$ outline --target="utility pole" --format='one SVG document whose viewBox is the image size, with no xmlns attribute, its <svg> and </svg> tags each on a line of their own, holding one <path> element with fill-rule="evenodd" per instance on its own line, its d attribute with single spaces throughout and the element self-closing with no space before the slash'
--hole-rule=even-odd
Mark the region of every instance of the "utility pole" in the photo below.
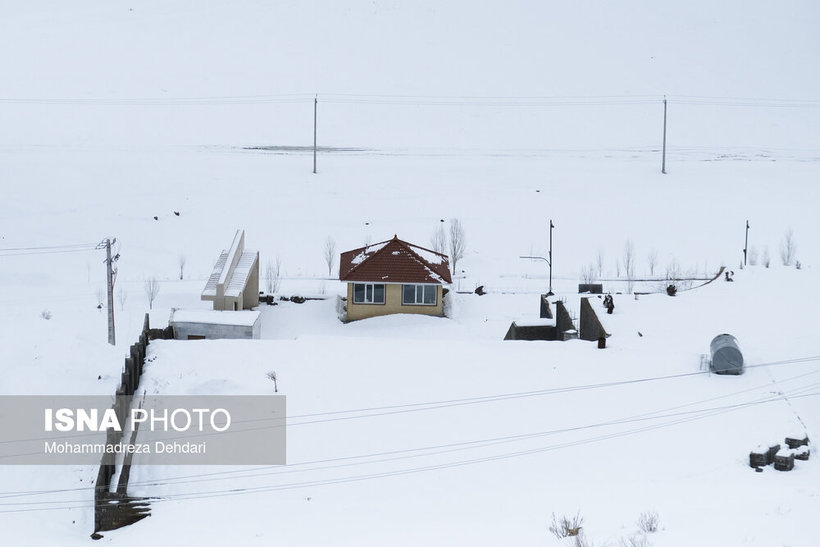
<svg viewBox="0 0 820 547">
<path fill-rule="evenodd" d="M 317 174 L 317 121 L 318 99 L 318 95 L 316 95 L 314 99 L 314 116 L 313 139 L 313 174 Z"/>
<path fill-rule="evenodd" d="M 108 343 L 115 346 L 114 300 L 113 291 L 116 272 L 113 265 L 119 258 L 119 254 L 112 258 L 111 253 L 111 245 L 116 242 L 116 238 L 113 239 L 107 238 L 97 245 L 97 249 L 106 248 L 106 259 L 105 259 L 107 278 L 108 335 Z"/>
<path fill-rule="evenodd" d="M 748 234 L 750 226 L 748 220 L 746 220 L 745 238 L 745 242 L 743 251 L 744 259 L 744 267 L 747 263 L 747 259 L 748 241 Z"/>
<path fill-rule="evenodd" d="M 662 174 L 666 174 L 666 167 L 665 169 L 666 161 L 666 144 L 667 122 L 667 100 L 664 95 L 663 106 L 664 104 L 663 129 L 663 140 L 662 163 Z"/>
</svg>

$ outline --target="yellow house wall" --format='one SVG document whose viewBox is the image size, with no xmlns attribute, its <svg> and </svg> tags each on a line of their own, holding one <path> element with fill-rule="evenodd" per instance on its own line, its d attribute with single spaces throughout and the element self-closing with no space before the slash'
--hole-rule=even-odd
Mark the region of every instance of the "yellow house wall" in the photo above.
<svg viewBox="0 0 820 547">
<path fill-rule="evenodd" d="M 384 315 L 401 313 L 416 314 L 424 314 L 438 316 L 442 316 L 442 286 L 437 286 L 437 302 L 435 306 L 413 305 L 402 305 L 402 284 L 385 284 L 385 304 L 353 304 L 353 289 L 354 283 L 347 283 L 347 317 L 349 321 Z"/>
</svg>

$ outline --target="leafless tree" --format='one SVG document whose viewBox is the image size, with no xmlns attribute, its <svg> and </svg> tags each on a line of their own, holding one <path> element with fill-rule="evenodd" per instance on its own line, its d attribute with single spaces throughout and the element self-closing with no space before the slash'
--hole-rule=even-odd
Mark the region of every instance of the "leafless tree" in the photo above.
<svg viewBox="0 0 820 547">
<path fill-rule="evenodd" d="M 759 256 L 758 249 L 753 245 L 748 252 L 748 261 L 749 265 L 757 265 L 759 260 Z"/>
<path fill-rule="evenodd" d="M 266 268 L 266 278 L 267 294 L 275 294 L 279 289 L 281 282 L 281 259 L 277 256 L 274 262 L 268 261 Z"/>
<path fill-rule="evenodd" d="M 450 221 L 449 240 L 449 251 L 452 270 L 454 274 L 457 270 L 457 262 L 463 258 L 466 247 L 466 239 L 463 227 L 458 219 L 453 219 Z"/>
<path fill-rule="evenodd" d="M 649 268 L 650 272 L 650 276 L 654 276 L 654 271 L 657 264 L 658 254 L 657 249 L 652 248 L 649 253 L 648 252 L 647 261 Z"/>
<path fill-rule="evenodd" d="M 439 253 L 443 254 L 447 252 L 447 238 L 445 230 L 443 223 L 439 223 L 439 224 L 432 234 L 430 239 L 431 249 Z"/>
<path fill-rule="evenodd" d="M 120 287 L 117 294 L 118 300 L 121 306 L 121 310 L 124 310 L 124 306 L 127 299 L 128 294 L 123 287 Z"/>
<path fill-rule="evenodd" d="M 762 255 L 762 263 L 766 269 L 770 267 L 771 260 L 768 246 L 765 246 Z"/>
<path fill-rule="evenodd" d="M 604 254 L 602 249 L 599 249 L 596 258 L 597 276 L 599 279 L 603 278 L 603 272 Z"/>
<path fill-rule="evenodd" d="M 633 288 L 635 276 L 634 275 L 635 260 L 634 251 L 634 245 L 631 239 L 628 238 L 624 246 L 623 257 L 622 256 L 624 271 L 627 282 L 627 293 L 631 293 Z"/>
<path fill-rule="evenodd" d="M 332 236 L 328 236 L 325 242 L 323 250 L 323 257 L 328 269 L 328 276 L 331 276 L 336 257 L 336 251 L 335 253 L 336 246 L 335 241 Z"/>
<path fill-rule="evenodd" d="M 590 264 L 587 266 L 582 266 L 580 273 L 581 282 L 585 284 L 590 284 L 596 282 L 596 268 L 595 264 Z"/>
<path fill-rule="evenodd" d="M 781 260 L 784 266 L 789 266 L 794 262 L 796 251 L 796 245 L 792 228 L 790 226 L 786 232 L 782 241 L 780 249 Z"/>
<path fill-rule="evenodd" d="M 144 289 L 147 297 L 149 301 L 149 309 L 152 309 L 153 302 L 157 296 L 159 291 L 160 287 L 159 283 L 155 276 L 145 280 L 144 285 Z"/>
<path fill-rule="evenodd" d="M 101 288 L 98 288 L 95 293 L 96 299 L 98 303 L 98 307 L 102 307 L 105 296 L 106 296 L 105 289 Z"/>
<path fill-rule="evenodd" d="M 186 258 L 184 254 L 180 254 L 178 259 L 179 273 L 179 279 L 183 281 L 184 275 L 184 270 L 186 262 Z"/>
</svg>

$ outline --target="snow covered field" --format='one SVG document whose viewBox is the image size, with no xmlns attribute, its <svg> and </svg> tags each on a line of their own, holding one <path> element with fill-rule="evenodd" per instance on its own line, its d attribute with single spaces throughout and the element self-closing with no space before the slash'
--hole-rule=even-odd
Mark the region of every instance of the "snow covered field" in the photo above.
<svg viewBox="0 0 820 547">
<path fill-rule="evenodd" d="M 172 307 L 208 309 L 198 297 L 214 262 L 237 228 L 246 229 L 246 245 L 260 250 L 262 267 L 279 257 L 284 275 L 280 293 L 332 297 L 343 290 L 320 256 L 329 235 L 340 252 L 394 236 L 425 246 L 441 220 L 461 219 L 468 240 L 455 287 L 468 292 L 483 284 L 489 295 L 456 294 L 452 319 L 397 316 L 340 324 L 333 299 L 263 307 L 262 341 L 155 342 L 143 387 L 159 393 L 267 393 L 273 389 L 265 374 L 274 369 L 288 401 L 288 467 L 262 469 L 136 467 L 132 493 L 166 498 L 152 506 L 152 517 L 101 540 L 123 546 L 185 541 L 205 545 L 549 545 L 549 518 L 581 511 L 589 543 L 614 546 L 636 533 L 641 512 L 657 510 L 662 530 L 645 538 L 652 545 L 817 545 L 820 473 L 815 456 L 786 473 L 748 468 L 749 449 L 805 429 L 814 440 L 820 430 L 818 349 L 815 301 L 819 265 L 820 81 L 813 67 L 819 52 L 816 3 L 690 2 L 685 5 L 422 2 L 271 3 L 248 1 L 203 6 L 158 2 L 50 2 L 9 6 L 0 24 L 0 304 L 0 394 L 113 394 L 125 352 L 138 334 L 148 307 L 143 280 L 159 278 L 161 289 L 151 311 L 152 326 L 165 326 Z M 626 240 L 633 241 L 638 277 L 661 277 L 670 269 L 709 278 L 723 265 L 735 271 L 735 283 L 716 282 L 675 296 L 617 294 L 615 315 L 602 317 L 611 336 L 604 351 L 587 342 L 502 342 L 511 320 L 537 318 L 537 295 L 547 287 L 545 264 L 518 257 L 547 254 L 549 220 L 554 220 L 554 288 L 576 314 L 581 273 L 600 259 L 605 288 L 625 292 L 622 261 Z M 10 545 L 72 545 L 91 541 L 94 467 L 0 467 L 0 531 Z M 750 368 L 740 378 L 699 374 L 699 358 L 722 331 L 736 335 Z M 107 236 L 118 238 L 117 346 L 107 345 L 105 310 L 96 309 L 105 280 L 104 251 L 86 250 Z M 780 263 L 781 240 L 792 229 L 802 269 Z M 663 96 L 669 99 L 667 175 L 660 174 Z M 318 174 L 312 172 L 313 94 L 319 94 L 319 145 Z M 740 269 L 746 219 L 758 266 Z M 635 290 L 658 290 L 662 283 L 649 282 Z"/>
</svg>

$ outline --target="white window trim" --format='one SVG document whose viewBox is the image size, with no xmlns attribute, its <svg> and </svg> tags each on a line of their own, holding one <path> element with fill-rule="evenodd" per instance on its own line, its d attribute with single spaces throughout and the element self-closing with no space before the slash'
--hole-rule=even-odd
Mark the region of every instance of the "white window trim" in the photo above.
<svg viewBox="0 0 820 547">
<path fill-rule="evenodd" d="M 387 288 L 385 283 L 377 283 L 369 282 L 371 283 L 361 282 L 353 282 L 352 295 L 353 304 L 358 305 L 385 305 L 386 301 L 387 292 Z M 384 300 L 380 302 L 372 301 L 369 302 L 365 300 L 363 301 L 356 301 L 356 291 L 355 289 L 356 285 L 363 285 L 372 287 L 371 294 L 375 295 L 375 286 L 380 284 L 383 288 L 383 292 Z M 367 293 L 367 287 L 365 287 L 365 298 Z"/>
<path fill-rule="evenodd" d="M 401 284 L 401 298 L 402 306 L 419 306 L 434 307 L 438 305 L 438 291 L 437 287 L 440 285 L 434 284 L 412 283 Z M 420 286 L 429 287 L 433 287 L 435 291 L 435 298 L 433 303 L 415 302 L 406 302 L 404 298 L 404 290 L 406 286 L 411 286 L 416 287 Z"/>
</svg>

